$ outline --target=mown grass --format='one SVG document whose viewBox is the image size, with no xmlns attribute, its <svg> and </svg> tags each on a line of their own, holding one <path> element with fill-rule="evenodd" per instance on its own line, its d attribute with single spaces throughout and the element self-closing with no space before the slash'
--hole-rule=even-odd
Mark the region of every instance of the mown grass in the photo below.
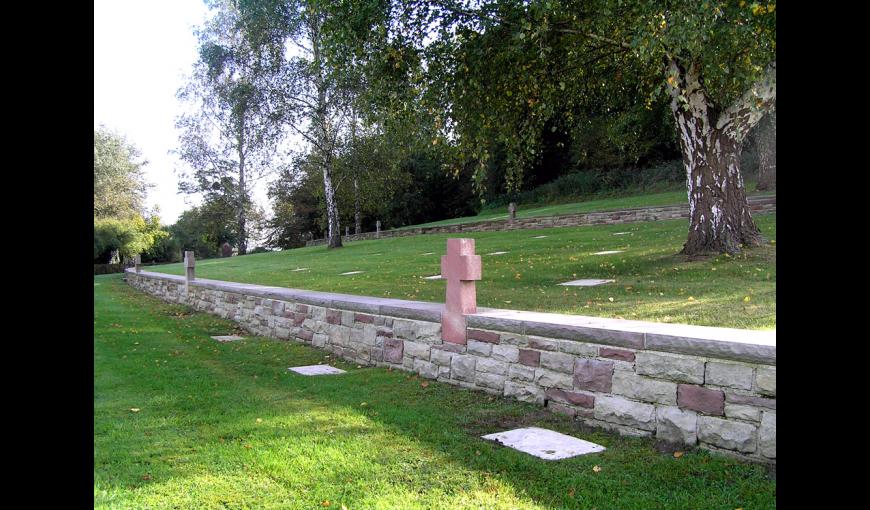
<svg viewBox="0 0 870 510">
<path fill-rule="evenodd" d="M 699 451 L 688 452 L 680 458 L 659 451 L 651 441 L 580 429 L 572 420 L 535 407 L 420 379 L 397 371 L 359 367 L 332 361 L 327 353 L 293 343 L 255 337 L 222 345 L 208 336 L 236 332 L 234 323 L 158 301 L 123 284 L 118 274 L 94 277 L 94 508 L 161 508 L 404 509 L 513 508 L 522 509 L 775 508 L 776 482 L 766 468 Z M 543 426 L 607 446 L 606 452 L 551 463 L 481 440 L 478 436 L 519 426 Z M 287 372 L 287 367 L 325 362 L 349 370 L 341 376 L 305 377 Z"/>
<path fill-rule="evenodd" d="M 523 204 L 518 207 L 516 216 L 521 219 L 542 216 L 550 216 L 615 210 L 640 207 L 645 207 L 679 205 L 686 205 L 688 200 L 685 189 L 654 193 L 646 193 L 626 196 L 598 198 L 582 201 L 573 200 L 569 203 L 553 204 Z M 400 229 L 452 225 L 456 224 L 508 219 L 508 213 L 507 206 L 493 208 L 486 208 L 477 215 L 443 220 L 405 227 Z M 776 193 L 751 192 L 752 196 L 773 195 Z M 746 186 L 748 190 L 754 190 L 754 182 Z"/>
<path fill-rule="evenodd" d="M 461 234 L 476 239 L 476 251 L 483 259 L 483 280 L 477 284 L 478 306 L 750 329 L 770 329 L 776 327 L 776 247 L 771 243 L 737 256 L 721 256 L 693 262 L 677 255 L 686 239 L 686 219 L 627 224 Z M 197 277 L 303 289 L 438 302 L 444 302 L 446 281 L 423 279 L 440 273 L 440 256 L 446 252 L 446 239 L 458 234 L 439 234 L 346 243 L 344 248 L 332 251 L 322 246 L 196 262 Z M 776 243 L 776 214 L 756 215 L 755 220 L 768 240 Z M 557 284 L 570 280 L 589 278 L 615 279 L 615 283 L 594 287 L 565 287 Z M 183 275 L 182 264 L 148 267 L 153 271 Z M 594 256 L 594 252 L 624 249 L 623 253 Z M 359 270 L 365 273 L 345 276 L 340 273 Z M 497 251 L 508 251 L 503 255 L 486 255 Z"/>
</svg>

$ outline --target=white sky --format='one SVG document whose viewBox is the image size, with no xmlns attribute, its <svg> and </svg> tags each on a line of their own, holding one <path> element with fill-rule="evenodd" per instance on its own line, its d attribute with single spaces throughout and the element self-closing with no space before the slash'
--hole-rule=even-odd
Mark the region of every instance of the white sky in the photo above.
<svg viewBox="0 0 870 510">
<path fill-rule="evenodd" d="M 183 83 L 183 77 L 191 68 L 197 56 L 196 41 L 191 29 L 204 21 L 208 11 L 202 0 L 94 0 L 94 126 L 103 125 L 126 136 L 129 142 L 138 147 L 149 164 L 144 167 L 146 178 L 154 187 L 150 189 L 147 201 L 149 208 L 157 206 L 163 224 L 172 224 L 184 210 L 199 203 L 199 198 L 177 194 L 178 180 L 175 170 L 185 165 L 176 157 L 168 153 L 178 145 L 174 119 L 183 109 L 174 96 Z M 265 180 L 261 180 L 253 191 L 253 197 L 268 213 L 271 209 L 265 194 Z"/>
</svg>

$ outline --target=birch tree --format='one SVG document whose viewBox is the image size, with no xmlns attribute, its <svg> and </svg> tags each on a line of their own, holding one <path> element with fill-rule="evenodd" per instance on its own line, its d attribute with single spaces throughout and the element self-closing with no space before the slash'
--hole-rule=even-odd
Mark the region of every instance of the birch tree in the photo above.
<svg viewBox="0 0 870 510">
<path fill-rule="evenodd" d="M 246 254 L 249 234 L 248 219 L 252 207 L 250 192 L 253 183 L 276 167 L 277 149 L 283 134 L 280 123 L 276 122 L 274 106 L 270 101 L 269 86 L 273 78 L 270 74 L 273 70 L 266 54 L 251 43 L 245 32 L 238 3 L 234 0 L 219 0 L 208 3 L 214 15 L 196 32 L 199 39 L 199 56 L 187 85 L 178 92 L 178 97 L 192 106 L 193 110 L 179 116 L 175 125 L 180 131 L 178 154 L 193 170 L 183 176 L 180 186 L 182 192 L 204 194 L 207 200 L 214 202 L 218 197 L 231 203 L 236 217 L 236 237 L 239 255 Z"/>
</svg>

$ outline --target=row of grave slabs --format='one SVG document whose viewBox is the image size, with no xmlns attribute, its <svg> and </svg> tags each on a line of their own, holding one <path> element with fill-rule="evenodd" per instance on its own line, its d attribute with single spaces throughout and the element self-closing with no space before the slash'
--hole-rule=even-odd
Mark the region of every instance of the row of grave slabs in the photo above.
<svg viewBox="0 0 870 510">
<path fill-rule="evenodd" d="M 559 460 L 603 451 L 607 448 L 597 444 L 551 430 L 538 427 L 526 427 L 480 436 L 482 438 L 531 455 L 544 460 Z M 287 370 L 300 375 L 312 377 L 338 375 L 348 373 L 346 371 L 326 364 L 291 367 Z M 212 336 L 212 338 L 220 342 L 230 342 L 244 339 L 238 335 Z"/>
<path fill-rule="evenodd" d="M 616 282 L 612 279 L 578 279 L 557 284 L 563 286 L 578 286 L 583 287 L 596 286 Z M 625 250 L 608 250 L 591 253 L 593 255 L 608 255 L 612 254 L 623 253 Z M 338 275 L 346 276 L 361 274 L 365 271 L 358 270 L 341 273 Z M 444 279 L 441 274 L 423 277 L 423 279 L 430 280 Z M 496 251 L 485 255 L 492 256 L 497 256 L 509 253 L 508 251 Z M 310 268 L 297 268 L 290 271 L 294 272 L 306 271 Z M 547 235 L 532 236 L 532 239 L 538 239 L 547 238 Z M 625 235 L 630 234 L 630 232 L 618 232 L 611 235 Z M 434 255 L 434 251 L 420 254 L 423 256 Z M 375 253 L 371 255 L 379 255 L 382 253 Z"/>
</svg>

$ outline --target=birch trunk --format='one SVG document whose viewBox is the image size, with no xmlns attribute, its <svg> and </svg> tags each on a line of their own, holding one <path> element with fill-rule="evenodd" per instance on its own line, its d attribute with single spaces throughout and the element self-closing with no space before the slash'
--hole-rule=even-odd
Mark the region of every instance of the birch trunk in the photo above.
<svg viewBox="0 0 870 510">
<path fill-rule="evenodd" d="M 237 199 L 237 212 L 239 237 L 238 248 L 238 255 L 245 255 L 247 247 L 246 226 L 245 201 L 246 196 L 245 165 L 245 155 L 243 143 L 244 129 L 244 118 L 242 118 L 240 130 L 240 136 L 238 145 L 239 163 L 239 193 Z"/>
<path fill-rule="evenodd" d="M 317 92 L 317 101 L 315 115 L 315 131 L 320 145 L 319 149 L 324 181 L 324 195 L 326 203 L 328 227 L 328 249 L 337 248 L 342 246 L 337 204 L 332 176 L 332 145 L 330 141 L 330 129 L 327 114 L 326 82 L 323 73 L 323 65 L 320 50 L 321 19 L 315 15 L 310 18 L 309 27 L 312 46 L 313 61 L 315 68 L 315 84 Z"/>
<path fill-rule="evenodd" d="M 768 191 L 776 189 L 776 114 L 775 111 L 766 116 L 761 122 L 757 143 L 759 164 L 757 190 Z"/>
<path fill-rule="evenodd" d="M 687 178 L 687 190 L 690 212 L 690 221 L 688 237 L 681 253 L 690 256 L 724 253 L 737 253 L 745 246 L 754 246 L 760 244 L 762 237 L 751 216 L 739 163 L 741 147 L 747 132 L 759 121 L 765 110 L 775 104 L 775 62 L 769 69 L 764 78 L 734 104 L 720 114 L 704 90 L 699 64 L 695 63 L 685 68 L 672 59 L 669 63 L 672 79 L 669 83 L 672 99 L 672 112 L 677 125 Z"/>
</svg>

